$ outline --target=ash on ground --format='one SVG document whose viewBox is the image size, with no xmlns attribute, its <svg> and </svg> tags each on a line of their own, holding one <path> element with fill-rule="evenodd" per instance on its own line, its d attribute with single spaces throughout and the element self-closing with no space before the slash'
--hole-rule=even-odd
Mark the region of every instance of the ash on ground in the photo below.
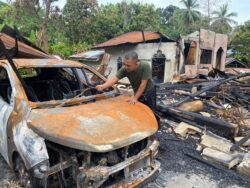
<svg viewBox="0 0 250 188">
<path fill-rule="evenodd" d="M 200 137 L 191 137 L 185 140 L 181 140 L 177 138 L 173 133 L 169 133 L 169 129 L 166 125 L 162 124 L 156 136 L 160 142 L 160 148 L 159 153 L 157 158 L 161 163 L 161 169 L 157 177 L 154 178 L 149 182 L 142 187 L 147 188 L 164 188 L 162 187 L 186 188 L 250 188 L 250 180 L 247 180 L 247 177 L 239 174 L 232 170 L 225 169 L 225 171 L 218 169 L 198 161 L 187 156 L 187 154 L 191 154 L 198 157 L 201 155 L 195 150 L 197 142 L 198 144 Z M 18 186 L 17 181 L 13 173 L 8 166 L 2 157 L 0 157 L 0 188 L 17 188 Z"/>
</svg>

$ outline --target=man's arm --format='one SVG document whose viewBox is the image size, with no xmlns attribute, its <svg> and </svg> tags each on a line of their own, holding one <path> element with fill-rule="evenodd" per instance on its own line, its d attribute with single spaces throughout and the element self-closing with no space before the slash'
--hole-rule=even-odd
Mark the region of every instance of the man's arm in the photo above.
<svg viewBox="0 0 250 188">
<path fill-rule="evenodd" d="M 111 87 L 119 81 L 119 80 L 116 76 L 108 80 L 103 84 L 101 85 L 97 85 L 96 88 L 98 91 L 102 91 L 110 87 Z"/>
<path fill-rule="evenodd" d="M 134 97 L 130 98 L 129 101 L 131 104 L 135 104 L 142 95 L 146 87 L 148 80 L 142 80 L 140 85 Z"/>
</svg>

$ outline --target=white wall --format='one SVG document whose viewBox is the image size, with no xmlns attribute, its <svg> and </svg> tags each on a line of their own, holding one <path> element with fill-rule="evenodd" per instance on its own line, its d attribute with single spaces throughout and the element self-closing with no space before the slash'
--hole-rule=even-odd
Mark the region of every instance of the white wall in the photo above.
<svg viewBox="0 0 250 188">
<path fill-rule="evenodd" d="M 158 48 L 165 54 L 168 61 L 166 62 L 165 67 L 164 82 L 168 81 L 172 79 L 173 75 L 177 73 L 177 69 L 176 48 L 176 43 L 175 42 L 171 42 L 167 43 L 144 43 L 136 45 L 127 45 L 125 46 L 111 47 L 104 50 L 108 53 L 111 54 L 111 58 L 108 66 L 113 68 L 109 77 L 111 77 L 115 75 L 117 71 L 117 60 L 121 55 L 122 59 L 126 53 L 129 52 L 133 51 L 137 52 L 140 60 L 143 61 L 147 62 L 151 65 L 152 58 L 155 53 L 157 52 Z"/>
</svg>

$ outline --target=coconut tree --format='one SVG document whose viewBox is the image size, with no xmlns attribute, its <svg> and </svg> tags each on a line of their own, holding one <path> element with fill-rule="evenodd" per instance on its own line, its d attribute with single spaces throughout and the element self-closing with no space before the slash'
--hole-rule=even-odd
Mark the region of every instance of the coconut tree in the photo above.
<svg viewBox="0 0 250 188">
<path fill-rule="evenodd" d="M 213 11 L 212 15 L 213 14 L 214 15 L 212 19 L 213 20 L 212 24 L 212 28 L 217 32 L 224 33 L 228 33 L 232 31 L 232 27 L 231 24 L 235 24 L 236 26 L 237 22 L 232 18 L 237 17 L 237 13 L 233 12 L 229 13 L 229 11 L 228 4 L 225 4 L 221 6 L 218 11 Z"/>
<path fill-rule="evenodd" d="M 186 7 L 182 10 L 181 11 L 180 18 L 184 28 L 187 28 L 189 31 L 191 27 L 192 28 L 197 21 L 200 21 L 201 17 L 201 13 L 196 9 L 199 8 L 199 5 L 197 0 L 181 0 L 180 3 L 181 3 Z"/>
<path fill-rule="evenodd" d="M 180 3 L 182 3 L 185 7 L 185 8 L 182 12 L 182 17 L 184 22 L 188 24 L 194 24 L 194 22 L 200 20 L 201 15 L 199 11 L 195 10 L 200 7 L 199 6 L 199 5 L 197 0 L 181 0 Z"/>
</svg>

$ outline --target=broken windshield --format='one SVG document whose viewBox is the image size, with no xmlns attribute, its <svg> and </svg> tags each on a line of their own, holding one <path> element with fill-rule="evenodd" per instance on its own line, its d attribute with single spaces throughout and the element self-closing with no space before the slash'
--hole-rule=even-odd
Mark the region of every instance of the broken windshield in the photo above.
<svg viewBox="0 0 250 188">
<path fill-rule="evenodd" d="M 23 68 L 18 70 L 21 76 L 25 82 L 27 86 L 26 92 L 28 99 L 33 102 L 45 102 L 53 100 L 59 100 L 72 99 L 78 97 L 87 96 L 85 97 L 100 94 L 95 88 L 96 85 L 106 82 L 98 76 L 92 72 L 86 69 L 80 68 L 63 68 L 55 67 L 53 68 Z"/>
</svg>

